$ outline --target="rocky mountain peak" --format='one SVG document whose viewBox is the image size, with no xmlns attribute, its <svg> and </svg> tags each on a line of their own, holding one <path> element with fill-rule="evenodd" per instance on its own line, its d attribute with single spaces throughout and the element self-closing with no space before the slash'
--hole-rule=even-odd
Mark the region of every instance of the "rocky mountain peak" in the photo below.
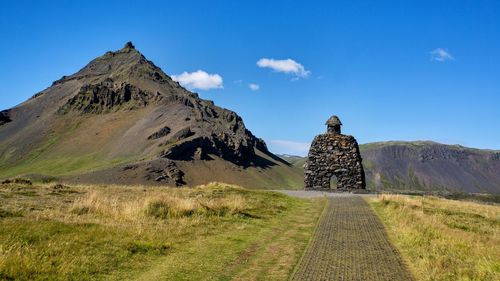
<svg viewBox="0 0 500 281">
<path fill-rule="evenodd" d="M 100 82 L 108 78 L 111 78 L 116 81 L 124 82 L 130 80 L 130 78 L 147 78 L 155 80 L 163 80 L 163 82 L 174 85 L 175 83 L 158 67 L 152 62 L 146 59 L 144 55 L 136 49 L 132 42 L 127 42 L 122 49 L 115 51 L 108 51 L 103 55 L 91 61 L 83 68 L 73 75 L 65 76 L 53 83 L 53 85 L 60 84 L 68 81 L 79 80 L 87 83 L 96 81 Z"/>
<path fill-rule="evenodd" d="M 269 152 L 264 141 L 256 137 L 246 128 L 242 118 L 232 111 L 217 106 L 211 101 L 201 99 L 198 95 L 183 88 L 137 50 L 130 41 L 122 49 L 107 52 L 91 61 L 78 72 L 62 78 L 13 111 L 0 111 L 0 155 L 5 155 L 1 145 L 6 143 L 25 154 L 20 153 L 0 161 L 0 169 L 4 165 L 11 167 L 37 147 L 44 147 L 53 140 L 57 140 L 43 158 L 52 159 L 60 152 L 68 159 L 88 159 L 88 155 L 95 155 L 98 148 L 100 160 L 108 164 L 108 168 L 122 175 L 133 176 L 140 182 L 157 181 L 178 184 L 193 182 L 201 176 L 194 170 L 190 171 L 193 161 L 199 164 L 209 161 L 234 165 L 234 169 L 280 166 L 282 170 L 290 170 L 284 162 Z M 114 163 L 122 161 L 127 158 L 127 163 L 143 168 L 142 172 L 128 175 L 132 170 L 113 167 Z M 65 147 L 65 143 L 71 143 L 74 138 L 85 144 L 74 148 Z"/>
<path fill-rule="evenodd" d="M 155 131 L 150 139 L 160 140 L 159 147 L 166 147 L 159 157 L 176 160 L 209 159 L 209 154 L 216 155 L 231 162 L 250 166 L 255 159 L 255 148 L 266 154 L 270 154 L 265 144 L 246 129 L 242 119 L 234 112 L 218 107 L 211 101 L 203 100 L 193 93 L 183 88 L 152 62 L 146 59 L 134 46 L 131 42 L 127 42 L 123 48 L 117 51 L 109 52 L 95 59 L 77 73 L 73 77 L 91 77 L 67 103 L 59 108 L 58 113 L 64 115 L 71 112 L 86 114 L 104 114 L 121 110 L 127 111 L 147 107 L 160 107 L 162 111 L 174 108 L 186 115 L 182 120 L 172 120 L 164 124 Z M 171 125 L 179 128 L 170 130 Z"/>
<path fill-rule="evenodd" d="M 124 49 L 135 49 L 135 47 L 131 41 L 129 41 L 124 45 Z"/>
</svg>

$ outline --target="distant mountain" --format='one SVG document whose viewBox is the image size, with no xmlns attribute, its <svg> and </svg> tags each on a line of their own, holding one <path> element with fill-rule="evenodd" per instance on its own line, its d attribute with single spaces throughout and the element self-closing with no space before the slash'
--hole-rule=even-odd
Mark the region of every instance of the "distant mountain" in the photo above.
<svg viewBox="0 0 500 281">
<path fill-rule="evenodd" d="M 431 190 L 442 189 L 458 191 L 481 193 L 500 193 L 500 151 L 474 149 L 456 145 L 446 145 L 433 142 L 383 142 L 362 145 L 360 149 L 363 157 L 367 176 L 370 180 L 371 187 L 375 188 L 398 189 L 414 189 Z"/>
<path fill-rule="evenodd" d="M 446 145 L 428 141 L 420 142 L 386 142 L 372 143 L 360 145 L 367 181 L 368 189 L 385 190 L 441 190 L 477 193 L 487 193 L 500 194 L 500 151 L 475 149 L 456 145 Z M 301 168 L 305 162 L 305 157 L 282 157 L 295 166 Z"/>
<path fill-rule="evenodd" d="M 299 188 L 302 184 L 302 174 L 280 158 L 269 152 L 264 141 L 254 136 L 245 126 L 241 117 L 234 112 L 217 106 L 182 87 L 146 58 L 129 41 L 122 50 L 107 53 L 95 59 L 75 74 L 63 77 L 19 106 L 0 112 L 0 178 L 29 174 L 40 177 L 56 176 L 68 181 L 91 183 L 116 183 L 190 185 L 219 181 L 261 188 Z"/>
<path fill-rule="evenodd" d="M 283 159 L 295 167 L 302 169 L 306 161 L 306 157 L 299 156 L 295 155 L 283 154 L 277 154 L 277 156 Z"/>
</svg>

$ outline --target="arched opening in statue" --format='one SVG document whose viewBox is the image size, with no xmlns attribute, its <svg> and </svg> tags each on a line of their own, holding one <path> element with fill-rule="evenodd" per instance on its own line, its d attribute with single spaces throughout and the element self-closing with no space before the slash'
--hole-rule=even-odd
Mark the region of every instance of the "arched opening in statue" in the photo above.
<svg viewBox="0 0 500 281">
<path fill-rule="evenodd" d="M 331 178 L 330 179 L 330 189 L 332 190 L 336 190 L 338 185 L 338 179 L 336 175 L 332 174 Z"/>
</svg>

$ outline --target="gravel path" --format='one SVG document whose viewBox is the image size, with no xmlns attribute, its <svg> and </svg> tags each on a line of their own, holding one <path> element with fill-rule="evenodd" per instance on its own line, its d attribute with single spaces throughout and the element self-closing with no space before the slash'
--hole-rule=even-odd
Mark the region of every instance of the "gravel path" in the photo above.
<svg viewBox="0 0 500 281">
<path fill-rule="evenodd" d="M 280 192 L 293 197 L 304 198 L 328 197 L 351 197 L 357 195 L 357 196 L 368 197 L 377 196 L 377 194 L 357 194 L 336 192 L 329 192 L 313 190 L 274 190 L 272 191 L 279 192 Z"/>
<path fill-rule="evenodd" d="M 384 227 L 365 201 L 358 195 L 338 194 L 329 197 L 329 202 L 323 213 L 312 240 L 305 254 L 299 263 L 291 280 L 306 280 L 310 281 L 317 280 L 382 280 L 386 281 L 395 280 L 413 280 L 396 249 L 389 243 Z"/>
</svg>

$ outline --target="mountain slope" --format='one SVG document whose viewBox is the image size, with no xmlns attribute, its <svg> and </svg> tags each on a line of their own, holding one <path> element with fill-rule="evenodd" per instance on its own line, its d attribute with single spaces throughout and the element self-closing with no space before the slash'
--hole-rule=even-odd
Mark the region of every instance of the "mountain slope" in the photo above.
<svg viewBox="0 0 500 281">
<path fill-rule="evenodd" d="M 306 161 L 306 157 L 299 156 L 295 155 L 283 154 L 277 154 L 277 156 L 283 159 L 295 167 L 302 169 Z"/>
<path fill-rule="evenodd" d="M 162 183 L 174 185 L 201 183 L 219 180 L 259 188 L 295 188 L 301 186 L 301 175 L 286 163 L 268 151 L 265 142 L 255 137 L 245 126 L 242 119 L 234 112 L 219 107 L 182 87 L 146 58 L 129 41 L 124 48 L 115 52 L 109 52 L 95 59 L 75 74 L 63 77 L 51 86 L 18 106 L 0 113 L 0 178 L 24 174 L 39 174 L 62 177 L 66 180 L 79 182 Z M 276 179 L 275 174 L 284 175 Z"/>
<path fill-rule="evenodd" d="M 443 190 L 476 193 L 500 193 L 500 151 L 473 149 L 455 145 L 446 145 L 433 142 L 381 142 L 360 145 L 367 182 L 367 188 L 381 190 Z M 305 162 L 305 157 L 291 156 L 280 156 L 300 170 Z"/>
<path fill-rule="evenodd" d="M 484 150 L 468 148 L 456 145 L 446 145 L 433 142 L 384 142 L 364 145 L 360 147 L 365 166 L 368 167 L 366 174 L 372 188 L 401 189 L 413 189 L 432 190 L 441 189 L 480 193 L 500 193 L 500 151 Z"/>
</svg>

